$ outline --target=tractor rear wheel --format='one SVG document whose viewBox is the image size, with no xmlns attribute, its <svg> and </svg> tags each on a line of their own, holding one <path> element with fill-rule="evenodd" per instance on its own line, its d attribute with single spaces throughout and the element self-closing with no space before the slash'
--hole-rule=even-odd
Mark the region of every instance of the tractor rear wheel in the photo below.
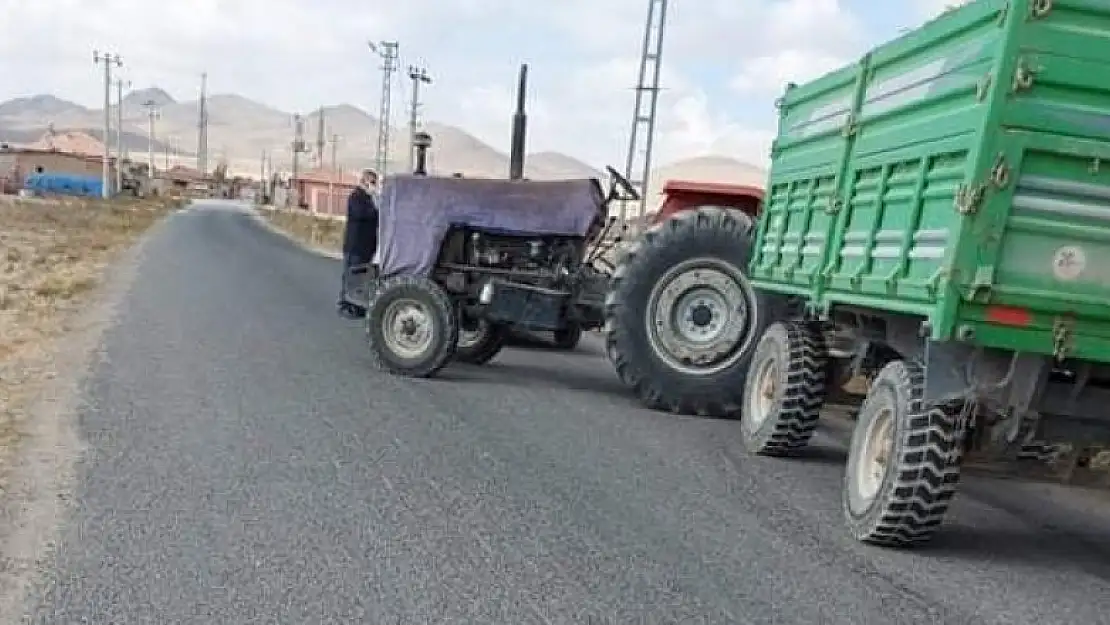
<svg viewBox="0 0 1110 625">
<path fill-rule="evenodd" d="M 464 327 L 460 329 L 458 343 L 455 357 L 457 361 L 469 364 L 482 365 L 486 364 L 495 358 L 504 347 L 508 337 L 508 330 L 503 326 L 483 321 L 477 321 L 474 328 L 468 328 Z"/>
<path fill-rule="evenodd" d="M 645 406 L 681 414 L 734 418 L 741 414 L 745 381 L 756 343 L 767 326 L 776 319 L 779 300 L 761 294 L 752 287 L 746 275 L 754 223 L 743 211 L 704 208 L 683 212 L 649 229 L 623 254 L 614 272 L 604 309 L 607 353 L 622 381 L 634 390 Z"/>
</svg>

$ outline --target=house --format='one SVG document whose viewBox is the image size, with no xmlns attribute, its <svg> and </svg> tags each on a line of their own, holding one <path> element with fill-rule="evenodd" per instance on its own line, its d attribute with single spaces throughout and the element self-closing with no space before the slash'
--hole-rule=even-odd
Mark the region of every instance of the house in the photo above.
<svg viewBox="0 0 1110 625">
<path fill-rule="evenodd" d="M 160 181 L 166 192 L 173 190 L 183 191 L 200 186 L 207 186 L 211 181 L 197 169 L 180 165 L 176 165 L 168 170 L 160 171 L 157 175 L 156 180 Z"/>
<path fill-rule="evenodd" d="M 37 142 L 16 146 L 0 146 L 0 186 L 7 192 L 20 188 L 27 176 L 33 173 L 56 173 L 98 177 L 102 175 L 104 147 L 102 143 L 86 133 L 75 131 L 56 132 L 50 129 Z M 116 159 L 110 157 L 110 179 L 115 180 Z"/>
<path fill-rule="evenodd" d="M 358 185 L 358 178 L 353 174 L 341 170 L 335 171 L 325 168 L 319 168 L 299 173 L 292 181 L 302 208 L 317 214 L 340 217 L 345 216 L 347 199 L 350 194 Z"/>
</svg>

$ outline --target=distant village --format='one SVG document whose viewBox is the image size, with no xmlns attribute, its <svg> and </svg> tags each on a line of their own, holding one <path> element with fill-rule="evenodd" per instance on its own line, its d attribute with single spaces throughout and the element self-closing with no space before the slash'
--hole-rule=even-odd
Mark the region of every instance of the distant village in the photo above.
<svg viewBox="0 0 1110 625">
<path fill-rule="evenodd" d="M 355 174 L 316 166 L 293 177 L 275 172 L 260 171 L 260 177 L 229 176 L 227 163 L 218 163 L 212 171 L 202 172 L 171 153 L 155 154 L 144 152 L 114 156 L 108 150 L 110 195 L 139 197 L 156 196 L 239 199 L 258 203 L 294 207 L 324 216 L 341 217 L 345 210 L 346 197 L 358 183 Z M 58 195 L 100 197 L 103 192 L 102 176 L 106 147 L 103 142 L 86 132 L 78 130 L 57 131 L 50 127 L 36 141 L 24 144 L 0 143 L 0 194 L 30 196 Z"/>
</svg>

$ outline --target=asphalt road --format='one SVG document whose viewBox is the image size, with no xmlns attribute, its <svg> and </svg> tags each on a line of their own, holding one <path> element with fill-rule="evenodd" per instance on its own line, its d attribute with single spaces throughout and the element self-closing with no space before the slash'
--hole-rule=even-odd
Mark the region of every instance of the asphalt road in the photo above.
<svg viewBox="0 0 1110 625">
<path fill-rule="evenodd" d="M 513 348 L 485 367 L 452 366 L 437 380 L 394 379 L 371 369 L 359 325 L 335 316 L 338 264 L 295 247 L 242 212 L 209 207 L 176 214 L 152 232 L 147 253 L 85 392 L 79 427 L 89 447 L 81 461 L 73 515 L 63 522 L 57 550 L 29 602 L 33 623 L 477 623 L 661 623 L 890 624 L 913 623 L 1106 623 L 1110 618 L 1110 516 L 1105 496 L 969 478 L 936 544 L 915 553 L 880 550 L 851 541 L 840 522 L 839 489 L 844 451 L 839 434 L 820 434 L 810 454 L 791 461 L 747 457 L 739 445 L 736 422 L 679 418 L 640 409 L 616 380 L 593 337 L 575 354 Z"/>
</svg>

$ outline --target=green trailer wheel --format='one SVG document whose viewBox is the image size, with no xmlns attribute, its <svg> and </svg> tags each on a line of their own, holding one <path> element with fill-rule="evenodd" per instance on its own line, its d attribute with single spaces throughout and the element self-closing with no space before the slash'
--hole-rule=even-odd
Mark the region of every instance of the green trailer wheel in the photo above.
<svg viewBox="0 0 1110 625">
<path fill-rule="evenodd" d="M 859 413 L 853 432 L 843 490 L 843 509 L 851 532 L 859 541 L 893 547 L 911 546 L 928 541 L 942 522 L 959 483 L 964 431 L 957 417 L 939 408 L 924 404 L 925 368 L 916 362 L 896 360 L 887 364 L 873 381 Z"/>
<path fill-rule="evenodd" d="M 764 334 L 756 349 L 744 389 L 744 407 L 741 430 L 745 446 L 753 453 L 771 456 L 785 455 L 807 446 L 817 426 L 826 391 L 826 364 L 823 336 L 818 328 L 799 322 L 783 322 L 771 325 Z"/>
</svg>

